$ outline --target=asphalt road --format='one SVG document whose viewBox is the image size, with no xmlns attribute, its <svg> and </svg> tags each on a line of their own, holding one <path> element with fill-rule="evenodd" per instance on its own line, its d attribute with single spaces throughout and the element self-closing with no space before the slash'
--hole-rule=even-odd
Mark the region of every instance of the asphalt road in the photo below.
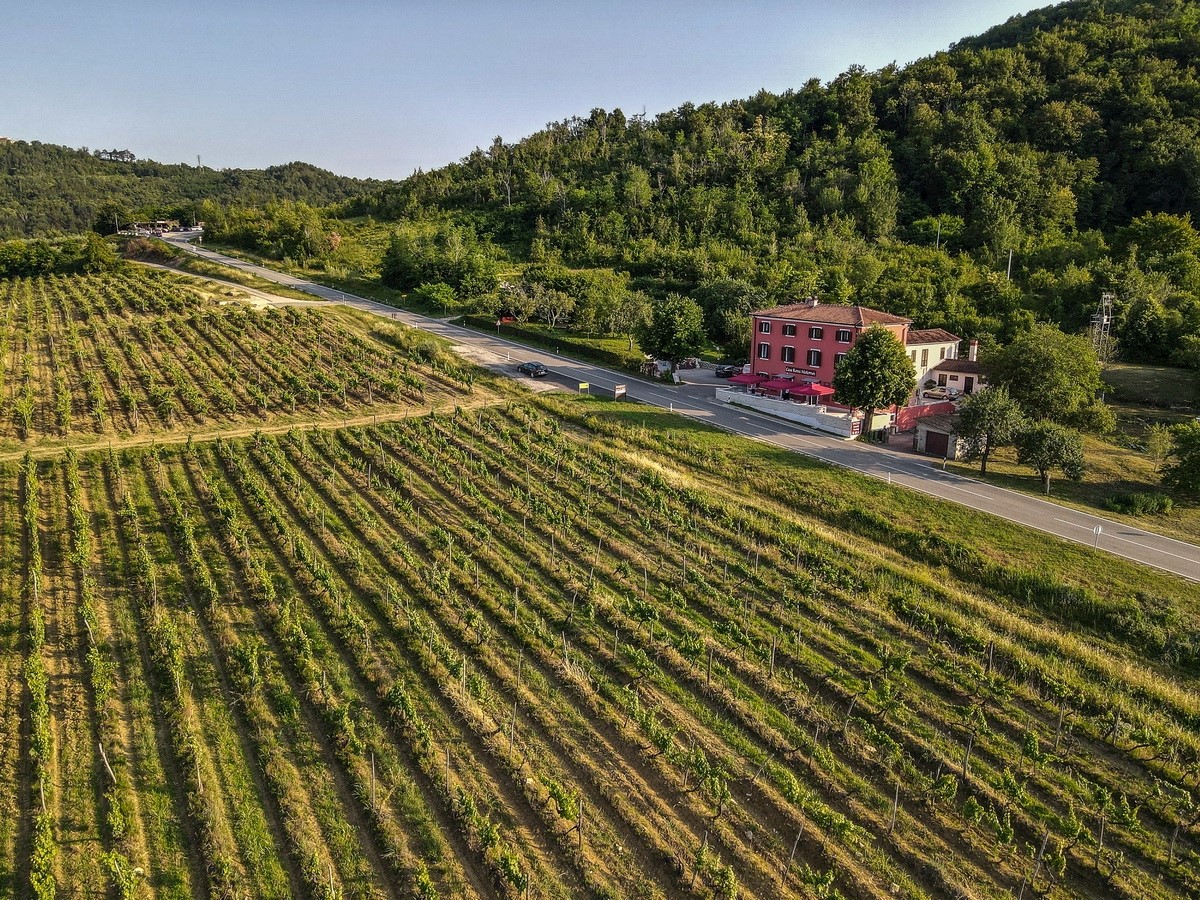
<svg viewBox="0 0 1200 900">
<path fill-rule="evenodd" d="M 244 270 L 261 278 L 429 331 L 458 344 L 467 344 L 517 362 L 539 360 L 555 374 L 571 382 L 584 382 L 609 392 L 617 384 L 625 384 L 628 398 L 680 413 L 712 425 L 972 508 L 1192 580 L 1200 582 L 1200 547 L 1108 519 L 941 470 L 934 460 L 910 456 L 882 447 L 847 441 L 795 424 L 715 401 L 712 386 L 690 385 L 665 387 L 622 373 L 392 307 L 190 245 L 177 237 L 173 243 L 232 268 Z"/>
</svg>

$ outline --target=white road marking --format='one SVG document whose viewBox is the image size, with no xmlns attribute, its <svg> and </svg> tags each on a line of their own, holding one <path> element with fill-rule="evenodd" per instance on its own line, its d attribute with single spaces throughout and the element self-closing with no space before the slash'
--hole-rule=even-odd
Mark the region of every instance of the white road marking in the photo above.
<svg viewBox="0 0 1200 900">
<path fill-rule="evenodd" d="M 1143 549 L 1190 562 L 1195 562 L 1191 558 L 1135 541 L 1110 532 L 1102 532 L 1098 537 L 1110 539 L 1132 544 Z M 1084 525 L 1055 517 L 1054 521 L 1084 530 L 1095 535 L 1094 529 Z"/>
<path fill-rule="evenodd" d="M 1131 544 L 1153 552 L 1194 563 L 1194 559 L 1157 548 L 1113 534 L 1105 532 L 1104 535 L 1116 540 Z"/>
<path fill-rule="evenodd" d="M 1093 529 L 1084 525 L 1055 517 L 1053 521 L 1079 528 L 1094 533 Z"/>
</svg>

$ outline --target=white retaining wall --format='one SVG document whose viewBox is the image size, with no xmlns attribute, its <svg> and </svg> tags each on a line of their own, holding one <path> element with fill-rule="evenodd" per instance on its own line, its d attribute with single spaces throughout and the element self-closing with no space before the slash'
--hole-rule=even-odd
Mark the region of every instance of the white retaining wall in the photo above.
<svg viewBox="0 0 1200 900">
<path fill-rule="evenodd" d="M 810 406 L 790 401 L 776 399 L 718 387 L 715 398 L 720 401 L 750 408 L 783 419 L 800 423 L 806 426 L 847 438 L 851 437 L 850 416 L 846 413 L 820 412 L 821 407 Z M 881 427 L 886 424 L 887 416 L 876 416 L 877 420 L 882 420 Z"/>
</svg>

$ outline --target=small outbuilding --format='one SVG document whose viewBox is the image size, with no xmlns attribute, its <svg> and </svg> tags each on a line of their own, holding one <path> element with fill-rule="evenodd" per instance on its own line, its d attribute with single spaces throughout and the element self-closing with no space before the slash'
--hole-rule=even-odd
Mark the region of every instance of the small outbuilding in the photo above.
<svg viewBox="0 0 1200 900">
<path fill-rule="evenodd" d="M 963 443 L 957 432 L 957 417 L 953 415 L 929 415 L 918 420 L 915 441 L 915 450 L 933 456 L 953 460 L 959 459 L 964 453 Z"/>
</svg>

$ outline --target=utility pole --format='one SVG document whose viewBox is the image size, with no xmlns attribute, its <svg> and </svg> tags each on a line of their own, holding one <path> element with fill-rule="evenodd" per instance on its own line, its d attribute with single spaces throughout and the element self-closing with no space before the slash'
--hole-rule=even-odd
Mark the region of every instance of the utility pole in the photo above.
<svg viewBox="0 0 1200 900">
<path fill-rule="evenodd" d="M 935 250 L 940 250 L 940 243 L 941 221 L 939 216 L 937 224 L 937 232 L 935 240 Z"/>
<path fill-rule="evenodd" d="M 1008 258 L 1007 275 L 1007 280 L 1011 281 L 1011 275 L 1013 255 L 1013 251 L 1014 250 L 1010 249 Z"/>
</svg>

